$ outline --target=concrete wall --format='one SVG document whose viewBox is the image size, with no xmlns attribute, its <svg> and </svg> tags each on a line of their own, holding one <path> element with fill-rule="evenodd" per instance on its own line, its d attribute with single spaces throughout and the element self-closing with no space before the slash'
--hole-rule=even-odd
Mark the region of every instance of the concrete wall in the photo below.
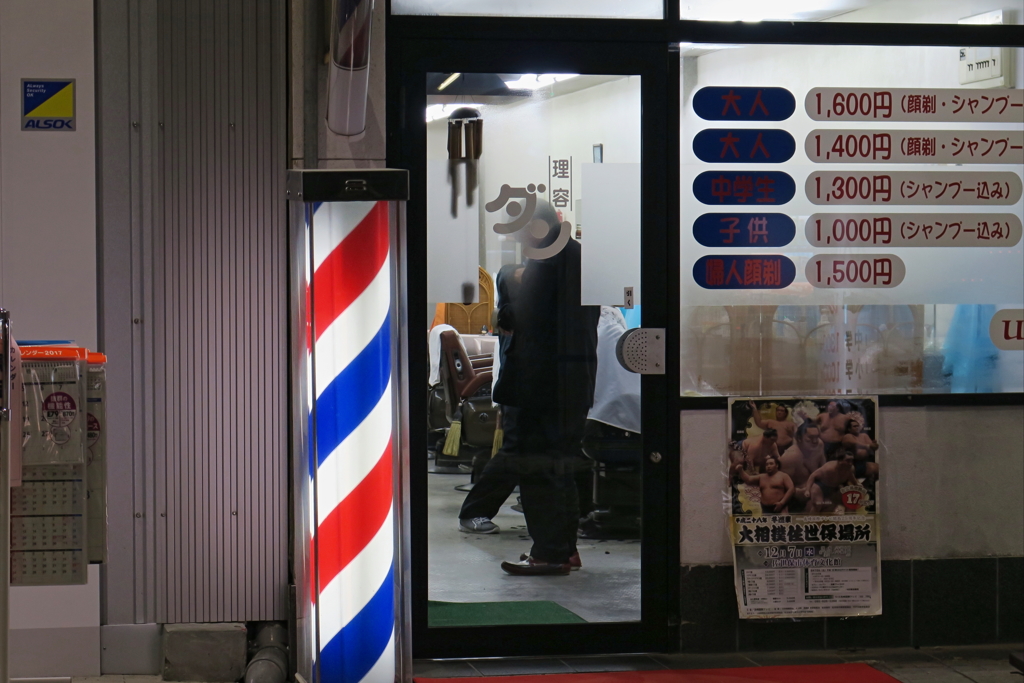
<svg viewBox="0 0 1024 683">
<path fill-rule="evenodd" d="M 1020 457 L 1024 432 L 1024 408 L 1017 406 L 1003 407 L 951 407 L 881 408 L 879 420 L 880 463 L 879 502 L 882 559 L 889 560 L 1024 556 L 1024 458 Z M 732 555 L 727 536 L 724 468 L 728 428 L 725 411 L 683 411 L 681 415 L 681 565 L 732 564 Z"/>
<path fill-rule="evenodd" d="M 89 0 L 49 0 L 44 4 L 28 0 L 0 1 L 0 305 L 11 310 L 14 333 L 20 339 L 73 339 L 85 346 L 97 348 L 97 320 L 93 2 Z M 99 673 L 99 567 L 90 567 L 88 586 L 11 588 L 11 676 L 91 675 Z M 21 132 L 21 78 L 76 78 L 76 129 L 72 132 Z"/>
</svg>

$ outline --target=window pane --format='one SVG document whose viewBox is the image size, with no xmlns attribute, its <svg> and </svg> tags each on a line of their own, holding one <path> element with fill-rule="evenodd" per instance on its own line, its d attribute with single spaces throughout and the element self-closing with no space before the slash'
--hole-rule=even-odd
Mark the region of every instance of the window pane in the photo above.
<svg viewBox="0 0 1024 683">
<path fill-rule="evenodd" d="M 516 17 L 624 18 L 629 19 L 663 19 L 663 5 L 661 0 L 633 0 L 625 4 L 617 0 L 392 0 L 392 13 L 398 15 L 483 16 Z"/>
<path fill-rule="evenodd" d="M 1024 258 L 1021 246 L 1021 176 L 1024 171 L 1023 50 L 1002 48 L 819 46 L 682 46 L 681 248 L 682 392 L 700 394 L 1004 392 L 1024 389 L 1024 360 L 1017 320 L 1024 305 Z"/>
<path fill-rule="evenodd" d="M 680 18 L 686 20 L 731 21 L 816 21 L 894 23 L 931 23 L 940 24 L 957 23 L 967 18 L 973 23 L 997 23 L 1020 24 L 1024 5 L 1020 0 L 1013 0 L 996 4 L 965 0 L 780 0 L 776 2 L 765 2 L 761 0 L 680 0 Z M 993 10 L 1002 10 L 1001 17 L 988 16 Z"/>
<path fill-rule="evenodd" d="M 616 359 L 616 343 L 640 307 L 641 76 L 584 74 L 434 73 L 427 74 L 427 307 L 431 319 L 423 321 L 431 353 L 429 461 L 419 464 L 427 468 L 430 627 L 635 621 L 641 618 L 642 441 L 640 376 L 626 371 Z M 586 581 L 509 580 L 509 574 L 567 572 L 584 564 Z"/>
</svg>

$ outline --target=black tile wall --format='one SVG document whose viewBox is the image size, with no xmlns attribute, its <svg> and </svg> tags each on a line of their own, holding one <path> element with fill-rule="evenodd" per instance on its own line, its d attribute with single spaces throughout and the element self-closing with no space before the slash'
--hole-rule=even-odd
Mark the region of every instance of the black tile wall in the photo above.
<svg viewBox="0 0 1024 683">
<path fill-rule="evenodd" d="M 999 602 L 998 609 L 999 629 L 998 638 L 999 642 L 1010 642 L 1017 643 L 1024 642 L 1024 558 L 1020 557 L 998 559 Z"/>
<path fill-rule="evenodd" d="M 732 566 L 693 566 L 681 568 L 681 653 L 737 652 L 954 645 L 1024 641 L 1024 558 L 995 558 L 891 561 L 882 561 L 883 614 L 877 617 L 782 620 L 738 620 Z"/>
<path fill-rule="evenodd" d="M 824 618 L 788 620 L 741 620 L 739 626 L 739 651 L 780 650 L 804 650 L 821 649 L 825 647 Z"/>
<path fill-rule="evenodd" d="M 681 624 L 681 652 L 727 652 L 736 650 L 738 613 L 732 566 L 693 566 L 681 568 L 680 612 Z"/>
<path fill-rule="evenodd" d="M 828 648 L 906 647 L 911 645 L 912 583 L 912 561 L 883 561 L 881 565 L 882 615 L 873 617 L 854 617 L 846 619 L 832 618 L 827 619 L 826 643 Z"/>
<path fill-rule="evenodd" d="M 914 646 L 979 644 L 996 642 L 997 558 L 914 560 L 913 567 Z"/>
</svg>

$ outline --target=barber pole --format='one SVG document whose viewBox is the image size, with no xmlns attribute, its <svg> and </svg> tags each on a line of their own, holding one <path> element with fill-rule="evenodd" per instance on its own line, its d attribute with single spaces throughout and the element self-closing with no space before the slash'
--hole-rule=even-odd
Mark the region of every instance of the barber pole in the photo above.
<svg viewBox="0 0 1024 683">
<path fill-rule="evenodd" d="M 313 206 L 310 311 L 314 352 L 311 365 L 314 406 L 310 416 L 312 443 L 309 472 L 314 499 L 310 554 L 314 574 L 310 594 L 314 617 L 319 683 L 393 683 L 395 673 L 394 518 L 392 477 L 391 298 L 388 202 L 329 202 Z"/>
</svg>

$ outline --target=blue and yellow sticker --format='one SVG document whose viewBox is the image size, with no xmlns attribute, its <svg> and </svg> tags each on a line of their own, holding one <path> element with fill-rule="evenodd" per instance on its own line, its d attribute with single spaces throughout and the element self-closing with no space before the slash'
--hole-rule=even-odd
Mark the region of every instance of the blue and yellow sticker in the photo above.
<svg viewBox="0 0 1024 683">
<path fill-rule="evenodd" d="M 75 93 L 76 79 L 22 79 L 22 130 L 35 131 L 72 131 L 76 129 L 75 105 Z"/>
</svg>

